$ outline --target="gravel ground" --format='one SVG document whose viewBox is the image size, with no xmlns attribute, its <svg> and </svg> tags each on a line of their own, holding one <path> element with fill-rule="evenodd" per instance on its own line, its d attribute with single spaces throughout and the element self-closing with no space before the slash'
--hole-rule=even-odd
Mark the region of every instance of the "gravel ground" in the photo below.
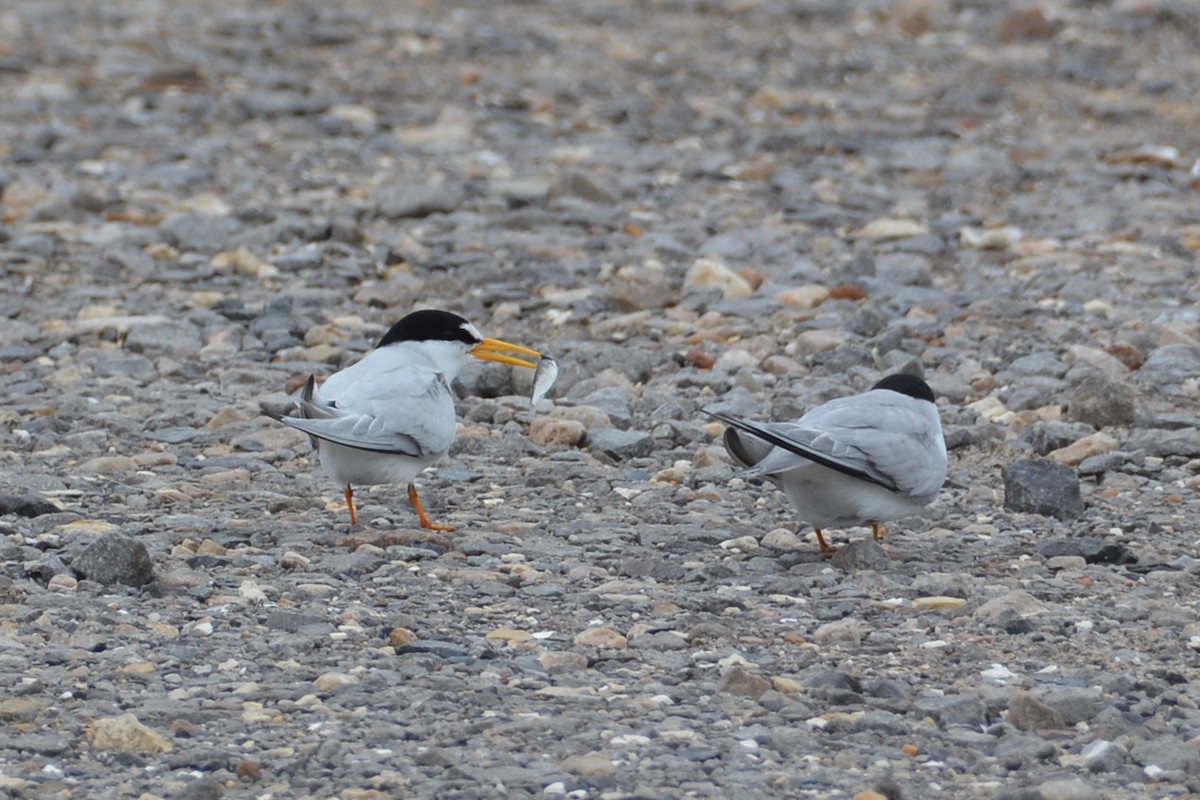
<svg viewBox="0 0 1200 800">
<path fill-rule="evenodd" d="M 0 494 L 0 789 L 17 798 L 676 798 L 1175 798 L 1200 796 L 1200 533 L 1198 199 L 1200 11 L 1185 0 L 991 3 L 982 0 L 434 3 L 309 3 L 23 0 L 0 9 Z M 563 367 L 559 386 L 530 419 L 528 375 L 490 364 L 461 381 L 459 442 L 420 482 L 427 509 L 456 534 L 420 532 L 400 486 L 365 489 L 356 531 L 301 435 L 258 414 L 258 405 L 357 358 L 391 323 L 418 304 L 463 312 L 488 334 L 546 349 Z M 952 456 L 948 485 L 923 516 L 898 523 L 880 548 L 863 529 L 831 532 L 840 553 L 824 558 L 781 494 L 737 477 L 700 408 L 782 419 L 902 368 L 922 370 L 937 392 Z"/>
</svg>

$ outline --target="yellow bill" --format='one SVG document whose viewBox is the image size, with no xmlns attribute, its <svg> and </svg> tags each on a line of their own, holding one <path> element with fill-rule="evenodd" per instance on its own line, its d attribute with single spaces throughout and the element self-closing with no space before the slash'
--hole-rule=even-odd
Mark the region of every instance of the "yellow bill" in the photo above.
<svg viewBox="0 0 1200 800">
<path fill-rule="evenodd" d="M 486 338 L 468 352 L 478 359 L 532 369 L 537 369 L 538 364 L 509 354 L 517 354 L 531 357 L 536 360 L 541 359 L 541 354 L 537 351 L 530 348 L 496 339 Z"/>
</svg>

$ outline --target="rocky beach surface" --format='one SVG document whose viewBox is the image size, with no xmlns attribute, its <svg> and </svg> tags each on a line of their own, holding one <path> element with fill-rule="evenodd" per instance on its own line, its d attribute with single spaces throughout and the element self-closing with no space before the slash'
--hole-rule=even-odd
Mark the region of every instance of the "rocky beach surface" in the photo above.
<svg viewBox="0 0 1200 800">
<path fill-rule="evenodd" d="M 992 3 L 980 0 L 536 2 L 209 2 L 23 0 L 0 8 L 0 796 L 38 798 L 604 798 L 746 798 L 1079 800 L 1200 797 L 1200 315 L 1199 8 L 1182 0 Z M 422 532 L 400 486 L 362 488 L 357 529 L 303 435 L 263 417 L 258 408 L 358 358 L 402 315 L 416 306 L 453 309 L 493 336 L 546 350 L 562 369 L 551 395 L 530 408 L 531 374 L 482 364 L 459 381 L 460 432 L 452 454 L 418 479 L 429 515 L 457 532 Z M 952 467 L 940 498 L 875 544 L 866 528 L 827 532 L 839 552 L 827 558 L 779 491 L 738 476 L 703 409 L 782 420 L 899 370 L 919 371 L 937 392 Z"/>
</svg>

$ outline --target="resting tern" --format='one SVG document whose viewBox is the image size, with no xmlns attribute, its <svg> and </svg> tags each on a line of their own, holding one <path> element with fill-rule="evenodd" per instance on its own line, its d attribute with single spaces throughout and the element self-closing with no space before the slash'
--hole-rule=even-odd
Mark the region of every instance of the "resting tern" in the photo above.
<svg viewBox="0 0 1200 800">
<path fill-rule="evenodd" d="M 863 394 L 836 399 L 811 409 L 796 421 L 761 424 L 749 422 L 723 413 L 704 412 L 728 425 L 723 440 L 730 457 L 748 469 L 743 476 L 767 478 L 785 493 L 805 521 L 813 525 L 821 552 L 833 552 L 821 529 L 869 524 L 877 542 L 885 533 L 880 523 L 914 513 L 934 499 L 946 478 L 947 454 L 934 394 L 926 382 L 912 375 L 896 374 L 885 377 Z"/>
<path fill-rule="evenodd" d="M 269 416 L 309 435 L 318 451 L 322 467 L 343 489 L 352 525 L 358 524 L 352 486 L 406 482 L 410 500 L 424 529 L 449 531 L 455 528 L 431 523 L 419 500 L 413 478 L 448 452 L 456 433 L 456 417 L 451 383 L 468 361 L 468 357 L 534 369 L 538 364 L 517 356 L 541 359 L 539 351 L 497 339 L 485 338 L 471 322 L 456 314 L 440 310 L 423 310 L 410 313 L 390 328 L 373 350 L 354 364 L 330 376 L 320 387 L 311 375 L 297 400 L 299 416 L 288 416 L 263 408 Z"/>
</svg>

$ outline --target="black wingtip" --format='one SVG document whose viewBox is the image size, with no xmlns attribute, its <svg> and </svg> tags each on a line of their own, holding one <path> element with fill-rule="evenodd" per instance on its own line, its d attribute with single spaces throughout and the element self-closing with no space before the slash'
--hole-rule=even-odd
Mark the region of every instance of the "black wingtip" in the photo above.
<svg viewBox="0 0 1200 800">
<path fill-rule="evenodd" d="M 271 408 L 265 403 L 260 403 L 260 412 L 276 421 L 281 421 L 285 415 Z"/>
</svg>

